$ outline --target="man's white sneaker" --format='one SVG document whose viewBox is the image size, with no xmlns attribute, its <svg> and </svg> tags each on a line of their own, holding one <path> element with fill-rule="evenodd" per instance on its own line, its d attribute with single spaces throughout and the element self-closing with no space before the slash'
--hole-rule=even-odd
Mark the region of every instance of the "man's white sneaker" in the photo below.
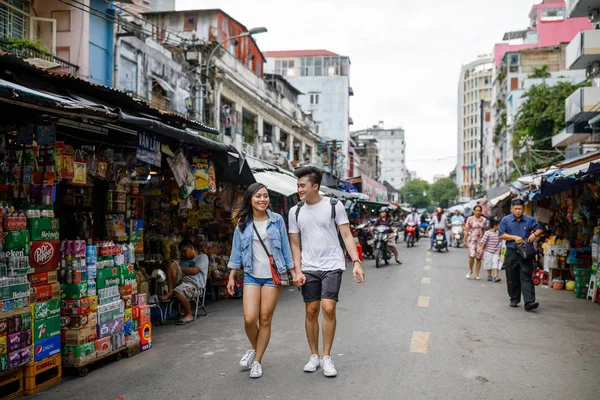
<svg viewBox="0 0 600 400">
<path fill-rule="evenodd" d="M 304 367 L 304 372 L 315 372 L 320 366 L 321 361 L 318 355 L 314 354 L 312 354 L 309 361 Z"/>
<path fill-rule="evenodd" d="M 333 377 L 337 376 L 337 372 L 333 361 L 328 355 L 321 360 L 321 367 L 323 368 L 324 374 L 327 377 Z"/>
<path fill-rule="evenodd" d="M 251 366 L 250 377 L 254 379 L 262 377 L 262 368 L 261 364 L 256 361 L 254 361 Z"/>
<path fill-rule="evenodd" d="M 256 356 L 256 351 L 252 349 L 247 351 L 246 352 L 242 358 L 239 363 L 240 368 L 244 369 L 249 369 L 251 366 Z"/>
</svg>

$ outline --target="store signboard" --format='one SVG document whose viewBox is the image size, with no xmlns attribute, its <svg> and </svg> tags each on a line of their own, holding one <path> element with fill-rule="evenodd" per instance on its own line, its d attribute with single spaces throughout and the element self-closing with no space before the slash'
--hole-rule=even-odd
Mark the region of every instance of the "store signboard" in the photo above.
<svg viewBox="0 0 600 400">
<path fill-rule="evenodd" d="M 137 160 L 144 162 L 153 166 L 160 167 L 161 165 L 161 151 L 162 145 L 157 135 L 147 132 L 140 130 L 138 132 L 137 155 Z"/>
</svg>

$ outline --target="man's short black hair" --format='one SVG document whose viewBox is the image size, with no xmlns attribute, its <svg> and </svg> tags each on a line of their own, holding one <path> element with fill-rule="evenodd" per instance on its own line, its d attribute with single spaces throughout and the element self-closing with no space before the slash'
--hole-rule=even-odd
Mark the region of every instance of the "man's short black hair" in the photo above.
<svg viewBox="0 0 600 400">
<path fill-rule="evenodd" d="M 490 227 L 493 228 L 498 225 L 499 225 L 499 221 L 495 219 L 492 219 L 488 222 L 490 223 Z"/>
<path fill-rule="evenodd" d="M 312 184 L 317 184 L 320 188 L 322 180 L 322 173 L 320 169 L 316 167 L 312 166 L 306 166 L 308 167 L 303 167 L 295 170 L 294 172 L 295 176 L 299 179 L 305 177 L 307 177 Z"/>
<path fill-rule="evenodd" d="M 180 250 L 181 250 L 186 247 L 191 247 L 195 249 L 196 249 L 195 243 L 192 241 L 188 239 L 184 239 L 179 243 L 178 248 Z"/>
<path fill-rule="evenodd" d="M 520 205 L 520 206 L 524 206 L 525 204 L 524 200 L 519 198 L 518 198 L 511 200 L 511 206 Z"/>
</svg>

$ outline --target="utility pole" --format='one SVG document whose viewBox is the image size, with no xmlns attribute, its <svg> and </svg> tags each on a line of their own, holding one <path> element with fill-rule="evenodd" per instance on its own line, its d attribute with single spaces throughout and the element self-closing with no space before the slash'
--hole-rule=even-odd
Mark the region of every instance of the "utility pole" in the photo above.
<svg viewBox="0 0 600 400">
<path fill-rule="evenodd" d="M 484 125 L 484 118 L 485 100 L 482 99 L 480 102 L 480 132 L 479 145 L 480 149 L 479 166 L 479 171 L 480 189 L 483 194 L 484 189 L 483 176 L 483 147 Z"/>
<path fill-rule="evenodd" d="M 191 110 L 190 114 L 193 120 L 201 121 L 202 117 L 202 101 L 198 101 L 199 85 L 201 84 L 200 75 L 202 56 L 200 45 L 204 43 L 200 41 L 194 33 L 189 42 L 187 41 L 181 43 L 183 53 L 184 53 L 185 60 L 188 64 L 188 78 L 190 86 L 190 108 Z"/>
</svg>

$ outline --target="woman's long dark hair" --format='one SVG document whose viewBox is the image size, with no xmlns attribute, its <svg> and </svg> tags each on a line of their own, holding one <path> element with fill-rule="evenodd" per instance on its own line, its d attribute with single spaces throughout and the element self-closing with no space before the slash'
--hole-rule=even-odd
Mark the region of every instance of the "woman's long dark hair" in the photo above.
<svg viewBox="0 0 600 400">
<path fill-rule="evenodd" d="M 233 212 L 233 221 L 238 225 L 239 229 L 243 231 L 248 223 L 252 222 L 253 213 L 252 202 L 252 198 L 260 189 L 265 188 L 266 190 L 266 186 L 260 183 L 254 183 L 249 186 L 244 195 L 241 203 Z"/>
</svg>

